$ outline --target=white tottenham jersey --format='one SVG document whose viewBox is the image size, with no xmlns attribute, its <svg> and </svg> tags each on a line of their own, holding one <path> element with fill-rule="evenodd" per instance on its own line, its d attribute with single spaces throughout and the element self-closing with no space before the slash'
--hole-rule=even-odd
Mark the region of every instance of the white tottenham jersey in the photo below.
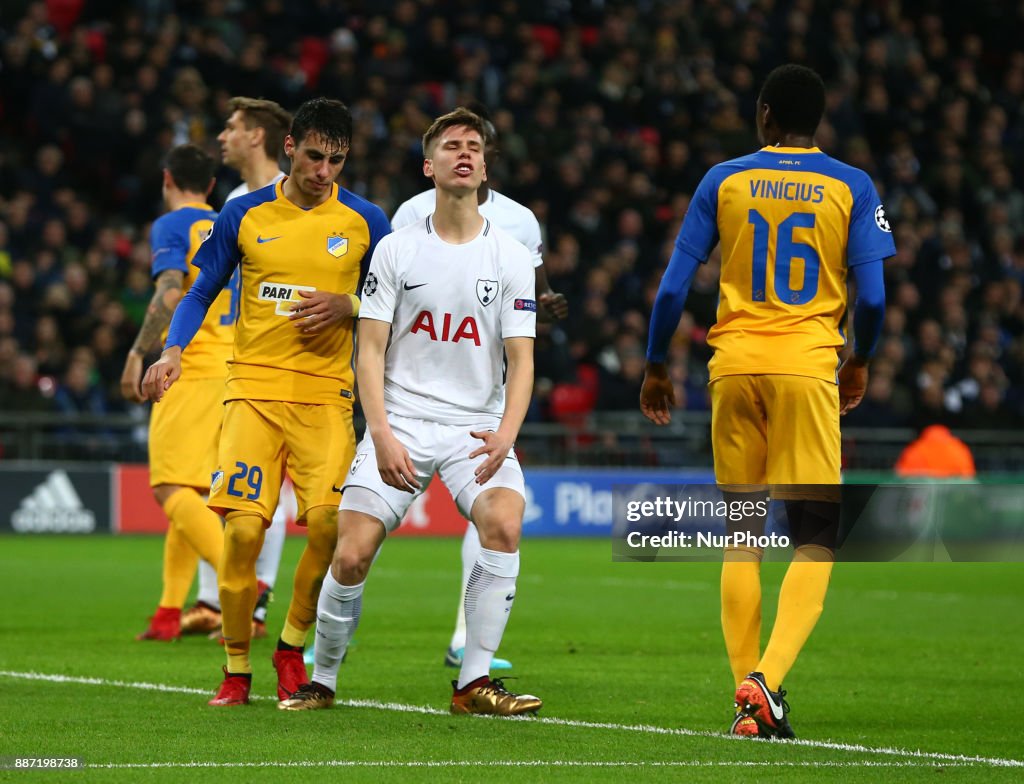
<svg viewBox="0 0 1024 784">
<path fill-rule="evenodd" d="M 225 203 L 240 196 L 248 194 L 250 190 L 245 180 L 229 193 L 225 200 Z M 279 170 L 276 176 L 269 182 L 264 185 L 267 185 L 277 182 L 286 176 L 285 173 Z"/>
<path fill-rule="evenodd" d="M 541 229 L 538 220 L 530 209 L 512 199 L 490 189 L 487 200 L 479 206 L 480 213 L 524 245 L 530 253 L 534 268 L 543 265 Z M 435 211 L 436 199 L 436 189 L 430 189 L 412 197 L 399 206 L 391 220 L 392 228 L 396 230 L 423 220 Z"/>
<path fill-rule="evenodd" d="M 389 413 L 446 424 L 472 425 L 503 416 L 504 407 L 504 338 L 535 336 L 536 307 L 534 275 L 526 248 L 486 218 L 480 234 L 469 242 L 453 246 L 438 237 L 430 215 L 419 222 L 384 237 L 377 245 L 362 289 L 360 318 L 383 321 L 393 325 L 385 358 L 384 387 L 385 408 Z"/>
</svg>

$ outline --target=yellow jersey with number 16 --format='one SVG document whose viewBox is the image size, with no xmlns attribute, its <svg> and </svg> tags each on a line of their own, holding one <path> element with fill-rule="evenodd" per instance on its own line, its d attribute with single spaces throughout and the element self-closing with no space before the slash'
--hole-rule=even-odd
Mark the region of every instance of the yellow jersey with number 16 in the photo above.
<svg viewBox="0 0 1024 784">
<path fill-rule="evenodd" d="M 766 147 L 754 154 L 718 164 L 707 173 L 694 196 L 679 236 L 679 247 L 704 261 L 717 242 L 721 243 L 722 268 L 717 322 L 709 331 L 708 342 L 716 352 L 709 364 L 710 378 L 740 374 L 783 374 L 808 376 L 835 382 L 839 350 L 846 342 L 843 326 L 847 304 L 848 268 L 895 255 L 895 244 L 878 194 L 867 173 L 835 160 L 815 148 Z"/>
</svg>

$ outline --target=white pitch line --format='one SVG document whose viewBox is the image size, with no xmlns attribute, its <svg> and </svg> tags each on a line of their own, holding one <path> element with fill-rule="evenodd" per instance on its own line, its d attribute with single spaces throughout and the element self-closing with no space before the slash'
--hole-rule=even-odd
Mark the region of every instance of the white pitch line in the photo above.
<svg viewBox="0 0 1024 784">
<path fill-rule="evenodd" d="M 894 747 L 870 747 L 864 745 L 802 739 L 783 740 L 771 739 L 771 743 L 787 744 L 809 748 L 881 755 L 887 755 L 955 763 L 975 763 L 999 767 L 1024 767 L 1024 760 L 986 757 L 905 749 Z M 544 717 L 532 720 L 542 723 L 566 726 L 680 736 L 718 738 L 733 742 L 750 742 L 747 738 L 706 731 L 698 731 L 682 728 L 667 728 L 648 725 L 628 725 Z M 531 720 L 524 717 L 514 717 L 518 719 Z"/>
<path fill-rule="evenodd" d="M 201 761 L 140 763 L 87 763 L 82 767 L 114 769 L 187 768 L 441 768 L 473 766 L 478 767 L 538 768 L 547 767 L 590 768 L 685 768 L 744 767 L 837 768 L 932 768 L 975 767 L 975 763 L 951 763 L 851 761 L 847 762 L 829 761 L 702 761 L 698 760 L 641 762 L 635 761 L 521 760 L 481 761 L 469 760 L 414 761 L 303 760 L 291 762 L 205 762 Z"/>
<path fill-rule="evenodd" d="M 808 748 L 868 754 L 897 756 L 920 760 L 953 763 L 972 763 L 997 767 L 1024 767 L 1024 760 L 911 750 L 894 747 L 871 747 L 863 745 L 799 739 L 791 740 L 774 740 L 770 742 L 789 744 Z M 722 739 L 734 742 L 750 742 L 743 738 L 707 731 L 700 731 L 683 728 L 669 728 L 650 725 L 631 725 L 603 722 L 595 722 L 547 717 L 501 717 L 479 716 L 472 718 L 510 721 L 523 721 L 560 726 L 651 734 Z M 101 678 L 0 670 L 0 677 L 60 683 L 71 683 L 157 691 L 161 692 L 209 696 L 211 690 L 163 684 L 110 680 Z M 450 717 L 450 712 L 427 706 L 353 699 L 336 701 L 341 706 Z M 252 700 L 277 700 L 273 696 L 251 695 Z"/>
</svg>

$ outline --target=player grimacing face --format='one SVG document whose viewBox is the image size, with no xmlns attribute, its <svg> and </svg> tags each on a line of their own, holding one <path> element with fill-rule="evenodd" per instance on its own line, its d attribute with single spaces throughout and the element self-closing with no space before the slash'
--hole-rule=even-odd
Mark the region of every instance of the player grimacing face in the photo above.
<svg viewBox="0 0 1024 784">
<path fill-rule="evenodd" d="M 256 129 L 250 130 L 246 128 L 244 114 L 239 110 L 235 110 L 225 123 L 225 127 L 217 137 L 221 147 L 222 162 L 226 165 L 236 169 L 240 168 L 247 158 L 252 146 L 253 139 Z"/>
<path fill-rule="evenodd" d="M 317 133 L 311 131 L 297 146 L 291 134 L 287 136 L 285 142 L 285 151 L 292 163 L 290 178 L 301 194 L 310 202 L 315 205 L 323 202 L 329 194 L 333 184 L 343 169 L 349 149 L 349 144 L 340 148 L 328 143 Z"/>
<path fill-rule="evenodd" d="M 425 176 L 434 179 L 436 187 L 451 190 L 477 191 L 482 183 L 487 180 L 483 140 L 478 132 L 466 126 L 454 126 L 445 130 L 434 143 L 431 157 L 424 160 L 423 169 Z"/>
</svg>

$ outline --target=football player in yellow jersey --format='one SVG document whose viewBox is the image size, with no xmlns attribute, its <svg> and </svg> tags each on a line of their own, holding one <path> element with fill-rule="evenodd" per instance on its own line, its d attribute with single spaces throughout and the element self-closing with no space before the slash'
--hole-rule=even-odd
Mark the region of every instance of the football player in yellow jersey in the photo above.
<svg viewBox="0 0 1024 784">
<path fill-rule="evenodd" d="M 292 115 L 274 101 L 237 96 L 229 100 L 227 106 L 230 113 L 217 140 L 220 144 L 222 163 L 242 174 L 243 182 L 229 193 L 226 202 L 284 178 L 285 173 L 280 170 L 278 160 L 291 125 Z M 253 616 L 253 638 L 265 637 L 267 609 L 276 581 L 286 534 L 286 511 L 280 502 L 266 533 L 256 567 L 259 599 Z M 212 637 L 220 637 L 221 619 L 216 567 L 200 562 L 196 602 L 182 612 L 181 621 L 182 634 L 208 634 Z"/>
<path fill-rule="evenodd" d="M 202 274 L 176 310 L 161 359 L 147 370 L 142 390 L 151 400 L 160 400 L 182 374 L 182 358 L 214 294 L 237 268 L 240 272 L 240 314 L 228 373 L 218 467 L 212 482 L 210 506 L 226 515 L 224 553 L 218 575 L 227 663 L 225 678 L 211 706 L 246 704 L 251 681 L 250 620 L 256 599 L 255 561 L 275 507 L 284 469 L 291 475 L 298 503 L 298 522 L 307 526 L 307 544 L 296 570 L 292 602 L 274 656 L 280 699 L 286 699 L 308 679 L 302 657 L 306 636 L 315 619 L 318 593 L 336 543 L 340 489 L 354 453 L 352 346 L 353 316 L 359 311 L 355 289 L 378 241 L 391 230 L 381 209 L 335 184 L 348 153 L 353 125 L 348 108 L 339 101 L 320 98 L 305 102 L 296 113 L 284 149 L 292 164 L 289 178 L 229 201 L 194 259 Z"/>
<path fill-rule="evenodd" d="M 825 87 L 819 75 L 804 66 L 784 65 L 768 74 L 757 103 L 757 127 L 763 150 L 713 167 L 699 185 L 681 228 L 652 312 L 647 365 L 640 402 L 642 412 L 656 424 L 668 424 L 675 395 L 664 364 L 669 342 L 677 326 L 693 274 L 717 243 L 721 245 L 722 267 L 717 322 L 709 332 L 713 446 L 716 481 L 725 493 L 764 492 L 764 485 L 773 485 L 773 496 L 784 499 L 795 553 L 781 587 L 775 623 L 767 646 L 761 652 L 760 548 L 726 547 L 721 582 L 723 632 L 735 682 L 736 716 L 730 732 L 740 735 L 793 737 L 781 684 L 820 616 L 831 572 L 839 520 L 840 444 L 839 417 L 859 404 L 867 383 L 867 370 L 884 318 L 883 260 L 896 254 L 891 231 L 874 185 L 866 173 L 830 158 L 815 147 L 813 138 L 825 108 Z M 840 366 L 838 353 L 846 343 L 843 331 L 847 302 L 847 279 L 851 270 L 857 286 L 853 354 Z M 764 516 L 745 519 L 742 528 L 763 532 Z"/>
<path fill-rule="evenodd" d="M 230 359 L 237 305 L 237 276 L 216 293 L 215 301 L 199 329 L 183 368 L 188 378 L 168 395 L 161 406 L 154 408 L 150 422 L 149 449 L 150 481 L 154 495 L 170 521 L 164 547 L 163 592 L 148 629 L 137 639 L 169 641 L 179 638 L 181 613 L 200 558 L 214 565 L 219 564 L 223 543 L 221 520 L 204 502 L 217 459 L 217 444 L 221 426 L 226 362 Z M 170 150 L 163 174 L 163 198 L 170 211 L 156 220 L 151 229 L 152 270 L 156 288 L 143 323 L 126 360 L 120 384 L 125 398 L 139 403 L 144 400 L 139 388 L 143 357 L 165 331 L 184 292 L 190 288 L 200 271 L 191 262 L 218 215 L 205 201 L 214 183 L 215 162 L 205 151 L 190 143 Z"/>
</svg>

